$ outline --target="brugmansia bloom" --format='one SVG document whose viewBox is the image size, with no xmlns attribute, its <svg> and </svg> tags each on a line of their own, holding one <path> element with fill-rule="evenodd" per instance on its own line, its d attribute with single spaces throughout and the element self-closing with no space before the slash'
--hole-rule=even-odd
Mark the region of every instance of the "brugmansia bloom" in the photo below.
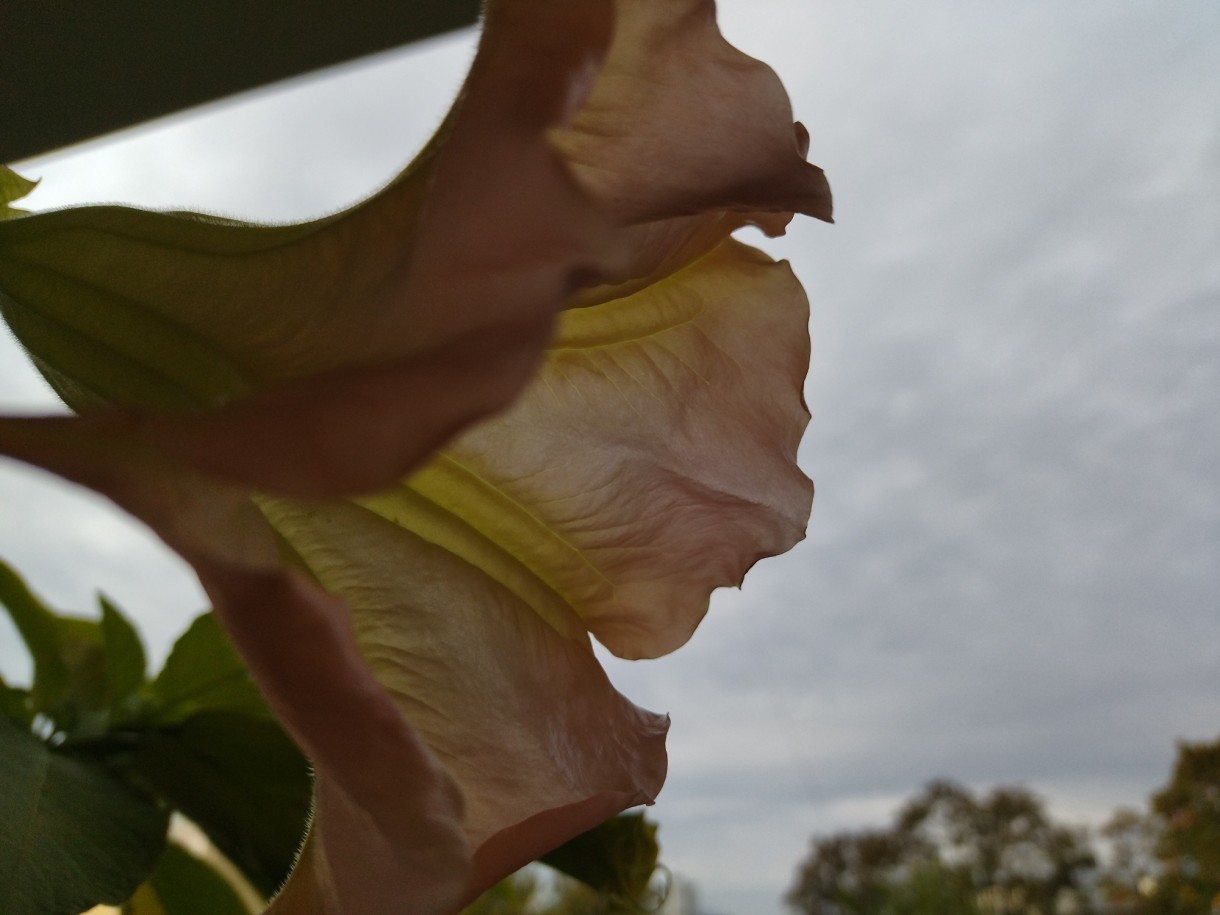
<svg viewBox="0 0 1220 915">
<path fill-rule="evenodd" d="M 627 807 L 650 801 L 664 780 L 666 718 L 638 709 L 613 690 L 590 650 L 589 633 L 623 658 L 657 657 L 686 642 L 717 586 L 737 584 L 757 558 L 786 550 L 802 536 L 812 491 L 794 460 L 807 415 L 800 392 L 808 357 L 805 296 L 788 268 L 729 237 L 747 223 L 777 235 L 795 211 L 830 219 L 829 190 L 773 72 L 724 43 L 705 0 L 491 0 L 478 54 L 460 97 L 437 135 L 399 179 L 353 210 L 307 225 L 271 227 L 113 207 L 63 210 L 0 222 L 0 300 L 6 321 L 77 417 L 0 419 L 0 450 L 104 493 L 145 522 L 192 564 L 268 701 L 316 766 L 315 817 L 297 867 L 272 912 L 445 913 L 518 866 Z"/>
</svg>

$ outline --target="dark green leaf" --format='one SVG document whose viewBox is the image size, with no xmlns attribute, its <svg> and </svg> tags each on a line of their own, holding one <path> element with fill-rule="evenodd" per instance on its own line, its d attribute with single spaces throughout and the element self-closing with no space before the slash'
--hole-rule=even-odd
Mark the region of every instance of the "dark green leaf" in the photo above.
<svg viewBox="0 0 1220 915">
<path fill-rule="evenodd" d="M 98 596 L 103 615 L 101 623 L 106 665 L 106 704 L 114 711 L 118 711 L 120 704 L 143 685 L 146 674 L 146 660 L 142 643 L 135 629 L 119 610 L 105 596 Z"/>
<path fill-rule="evenodd" d="M 263 716 L 271 716 L 250 677 L 245 666 L 216 622 L 213 614 L 207 613 L 197 618 L 175 644 L 163 669 L 151 686 L 151 696 L 161 707 L 155 719 L 162 722 L 182 721 L 197 710 L 228 710 Z"/>
<path fill-rule="evenodd" d="M 165 915 L 249 915 L 249 911 L 232 887 L 210 866 L 172 842 L 167 847 L 149 882 Z"/>
<path fill-rule="evenodd" d="M 144 679 L 144 653 L 137 633 L 112 604 L 102 598 L 102 621 L 61 615 L 47 607 L 29 588 L 15 571 L 0 561 L 0 602 L 6 606 L 34 661 L 34 680 L 31 690 L 31 711 L 49 716 L 57 730 L 72 738 L 94 737 L 104 733 L 113 720 L 121 702 L 136 691 Z"/>
<path fill-rule="evenodd" d="M 0 161 L 14 161 L 248 89 L 354 59 L 474 23 L 481 5 L 477 0 L 414 0 L 402 3 L 361 0 L 340 3 L 296 2 L 252 3 L 247 0 L 210 0 L 206 3 L 126 0 L 62 6 L 52 2 L 3 3 L 5 74 L 22 74 L 22 90 L 0 93 Z"/>
<path fill-rule="evenodd" d="M 311 783 L 307 762 L 274 719 L 233 712 L 200 712 L 179 725 L 145 735 L 136 758 L 137 771 L 154 789 L 201 827 L 212 841 L 242 870 L 260 892 L 270 896 L 288 873 L 302 837 L 310 805 Z"/>
<path fill-rule="evenodd" d="M 56 752 L 5 718 L 0 718 L 0 859 L 0 911 L 8 915 L 76 915 L 99 903 L 118 904 L 127 899 L 152 869 L 164 845 L 168 815 L 151 799 L 118 782 L 106 771 L 67 754 Z"/>
<path fill-rule="evenodd" d="M 92 736 L 104 731 L 109 721 L 106 701 L 108 676 L 104 634 L 99 621 L 59 615 L 56 620 L 61 656 L 67 669 L 68 677 L 64 692 L 44 709 L 65 733 L 77 736 Z"/>
<path fill-rule="evenodd" d="M 659 851 L 656 835 L 657 826 L 646 821 L 644 814 L 623 814 L 608 820 L 591 830 L 573 839 L 538 860 L 604 893 L 624 900 L 641 900 L 647 895 L 650 878 L 656 869 Z"/>
<path fill-rule="evenodd" d="M 33 716 L 30 698 L 28 690 L 10 686 L 0 676 L 0 715 L 15 723 L 24 730 L 29 730 L 33 721 Z"/>
</svg>

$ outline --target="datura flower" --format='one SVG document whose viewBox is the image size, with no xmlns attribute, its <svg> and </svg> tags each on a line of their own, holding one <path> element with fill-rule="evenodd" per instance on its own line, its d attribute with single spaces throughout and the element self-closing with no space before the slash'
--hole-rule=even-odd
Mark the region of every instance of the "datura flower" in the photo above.
<svg viewBox="0 0 1220 915">
<path fill-rule="evenodd" d="M 191 563 L 267 700 L 316 767 L 314 819 L 295 871 L 269 910 L 281 913 L 448 913 L 501 876 L 625 808 L 652 800 L 664 780 L 667 718 L 639 709 L 613 690 L 590 648 L 589 633 L 623 658 L 655 657 L 683 645 L 701 619 L 713 588 L 737 584 L 756 559 L 785 550 L 802 537 L 813 489 L 794 461 L 808 415 L 800 391 L 808 360 L 807 301 L 788 267 L 729 237 L 746 223 L 778 235 L 795 211 L 830 220 L 830 194 L 822 172 L 804 161 L 808 141 L 774 72 L 724 42 L 710 0 L 491 0 L 473 69 L 448 119 L 411 166 L 383 191 L 347 212 L 305 225 L 266 227 L 186 214 L 91 206 L 0 221 L 0 303 L 6 320 L 46 378 L 79 416 L 0 419 L 0 450 L 101 492 L 142 520 Z"/>
</svg>

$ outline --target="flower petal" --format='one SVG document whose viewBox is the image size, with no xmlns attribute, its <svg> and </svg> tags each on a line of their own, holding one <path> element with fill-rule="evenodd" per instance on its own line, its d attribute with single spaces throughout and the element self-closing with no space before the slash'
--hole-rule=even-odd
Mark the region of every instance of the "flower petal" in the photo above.
<svg viewBox="0 0 1220 915">
<path fill-rule="evenodd" d="M 527 602 L 559 632 L 568 635 L 587 627 L 614 653 L 631 658 L 661 655 L 684 643 L 706 611 L 708 596 L 717 586 L 738 584 L 756 559 L 786 550 L 803 536 L 813 488 L 796 464 L 797 445 L 809 417 L 800 391 L 808 362 L 807 300 L 788 267 L 731 240 L 674 276 L 626 298 L 566 312 L 540 374 L 509 412 L 470 429 L 405 484 L 416 500 L 409 510 L 400 496 L 390 509 L 374 497 L 363 504 L 464 558 Z"/>
<path fill-rule="evenodd" d="M 794 463 L 806 415 L 799 391 L 807 356 L 805 299 L 787 269 L 724 237 L 746 221 L 777 233 L 795 209 L 829 217 L 825 178 L 803 160 L 804 144 L 773 73 L 722 43 L 708 3 L 620 1 L 611 64 L 593 81 L 611 34 L 610 0 L 500 0 L 489 7 L 485 38 L 454 114 L 412 171 L 351 213 L 303 227 L 260 228 L 111 209 L 33 216 L 0 226 L 0 272 L 5 314 L 70 404 L 85 411 L 110 402 L 137 411 L 72 420 L 0 421 L 0 449 L 98 489 L 144 519 L 193 564 L 269 701 L 317 765 L 317 818 L 277 912 L 442 912 L 499 876 L 627 806 L 652 800 L 665 775 L 664 718 L 635 708 L 611 688 L 590 649 L 587 629 L 624 657 L 655 656 L 683 643 L 703 615 L 712 588 L 737 582 L 757 557 L 785 549 L 801 536 L 812 490 Z M 247 500 L 250 487 L 284 496 L 327 498 L 393 485 L 452 435 L 509 404 L 536 371 L 558 312 L 571 303 L 538 378 L 510 413 L 470 430 L 407 483 L 352 504 L 258 503 L 303 567 L 281 565 L 276 540 Z"/>
<path fill-rule="evenodd" d="M 715 210 L 800 212 L 827 220 L 831 218 L 830 194 L 823 171 L 804 162 L 809 135 L 794 122 L 787 95 L 772 69 L 727 44 L 717 28 L 713 0 L 616 0 L 615 39 L 590 97 L 570 127 L 552 132 L 554 144 L 568 159 L 582 184 L 623 222 L 636 223 Z"/>
<path fill-rule="evenodd" d="M 418 498 L 403 488 L 375 498 L 375 510 L 350 504 L 304 505 L 276 500 L 263 503 L 265 513 L 293 550 L 327 590 L 348 599 L 358 642 L 367 664 L 435 754 L 466 798 L 465 833 L 476 854 L 476 891 L 625 808 L 652 801 L 664 780 L 667 718 L 638 709 L 614 690 L 591 650 L 587 636 L 563 637 L 511 591 L 453 554 L 425 541 L 393 521 L 416 513 Z"/>
</svg>

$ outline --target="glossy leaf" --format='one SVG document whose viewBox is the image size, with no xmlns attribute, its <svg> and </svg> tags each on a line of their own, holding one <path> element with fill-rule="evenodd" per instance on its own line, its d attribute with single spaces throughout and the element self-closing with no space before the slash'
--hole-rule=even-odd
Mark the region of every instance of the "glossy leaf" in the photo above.
<svg viewBox="0 0 1220 915">
<path fill-rule="evenodd" d="M 0 909 L 7 915 L 75 915 L 99 903 L 118 904 L 128 898 L 153 867 L 163 847 L 168 815 L 154 801 L 121 783 L 104 770 L 81 759 L 55 751 L 7 719 L 0 717 L 0 793 Z"/>
</svg>

